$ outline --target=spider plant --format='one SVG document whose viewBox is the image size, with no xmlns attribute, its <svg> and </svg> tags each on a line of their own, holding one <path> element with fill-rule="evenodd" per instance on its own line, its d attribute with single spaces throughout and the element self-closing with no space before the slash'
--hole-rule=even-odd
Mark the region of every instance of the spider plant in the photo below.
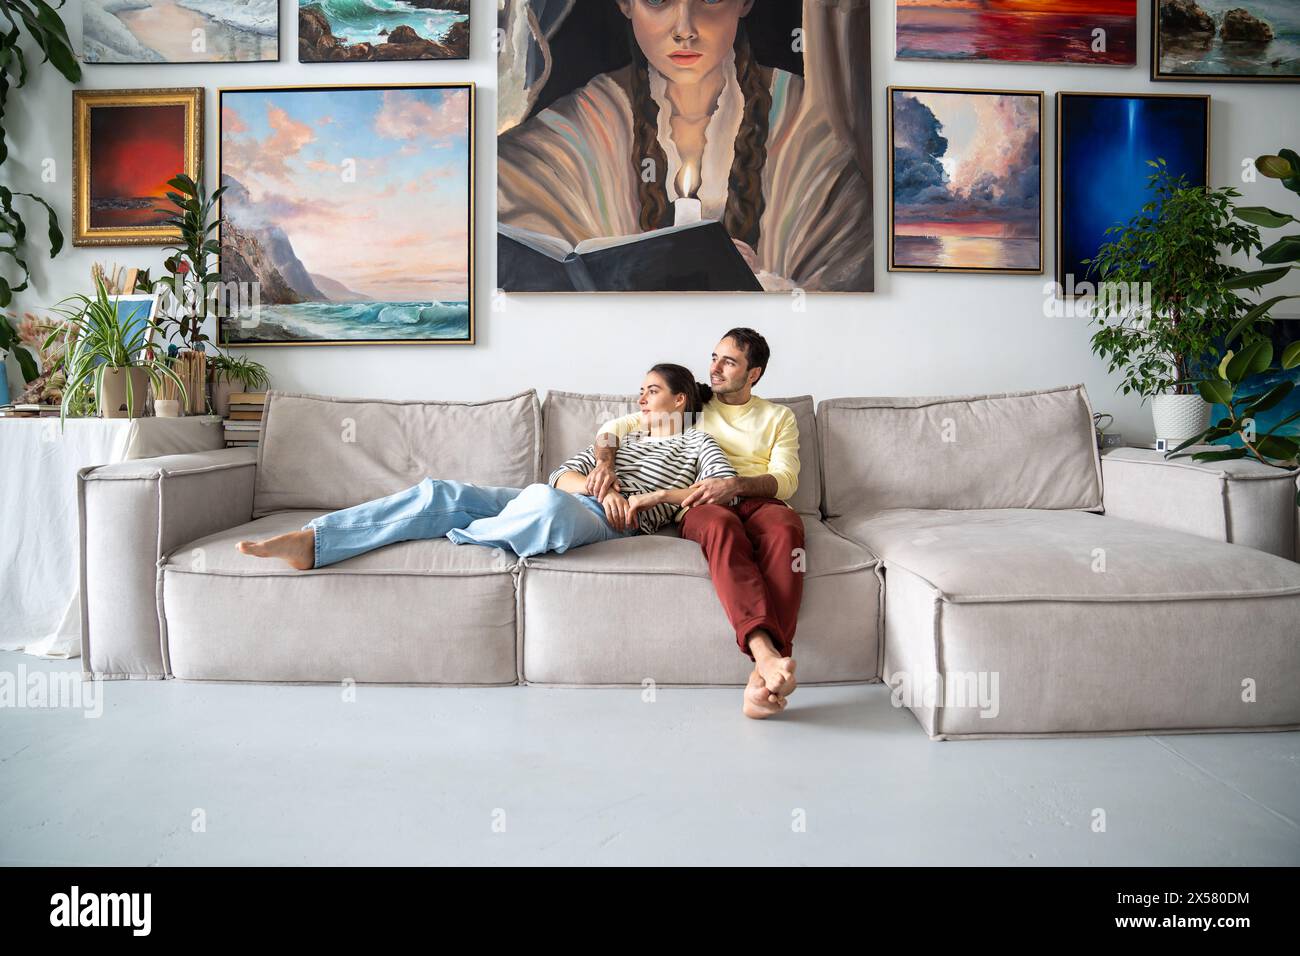
<svg viewBox="0 0 1300 956">
<path fill-rule="evenodd" d="M 258 391 L 265 388 L 269 383 L 269 373 L 265 367 L 243 355 L 216 354 L 209 357 L 208 366 L 212 373 L 214 382 L 222 376 L 232 382 L 237 382 L 247 391 Z"/>
<path fill-rule="evenodd" d="M 183 381 L 163 358 L 157 357 L 150 346 L 158 325 L 152 320 L 142 326 L 126 325 L 120 316 L 102 281 L 97 278 L 94 298 L 79 294 L 64 299 L 54 309 L 66 318 L 66 325 L 50 334 L 45 343 L 46 349 L 62 335 L 65 346 L 62 362 L 66 377 L 61 406 L 61 426 L 65 426 L 67 414 L 78 393 L 88 386 L 93 390 L 96 408 L 104 412 L 104 377 L 108 370 L 124 370 L 128 409 L 135 409 L 133 369 L 143 369 L 152 385 L 170 380 L 185 394 Z"/>
</svg>

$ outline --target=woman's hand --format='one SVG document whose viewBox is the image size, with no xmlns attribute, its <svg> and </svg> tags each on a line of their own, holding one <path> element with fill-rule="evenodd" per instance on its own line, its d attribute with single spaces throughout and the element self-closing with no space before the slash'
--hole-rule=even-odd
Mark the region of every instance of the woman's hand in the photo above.
<svg viewBox="0 0 1300 956">
<path fill-rule="evenodd" d="M 642 514 L 660 504 L 664 499 L 662 490 L 654 492 L 634 495 L 628 500 L 629 506 L 627 513 L 628 527 L 632 529 L 637 528 Z"/>
<path fill-rule="evenodd" d="M 608 521 L 615 530 L 622 531 L 628 530 L 629 524 L 628 516 L 631 508 L 630 502 L 617 491 L 609 491 L 600 501 Z"/>
</svg>

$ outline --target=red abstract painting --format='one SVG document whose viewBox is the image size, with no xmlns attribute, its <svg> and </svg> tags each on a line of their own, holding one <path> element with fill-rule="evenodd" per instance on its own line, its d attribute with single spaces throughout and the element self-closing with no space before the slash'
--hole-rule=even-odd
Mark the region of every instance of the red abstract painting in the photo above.
<svg viewBox="0 0 1300 956">
<path fill-rule="evenodd" d="M 1136 63 L 1136 0 L 896 0 L 898 59 L 967 60 L 1131 66 Z"/>
<path fill-rule="evenodd" d="M 167 180 L 185 171 L 186 108 L 181 105 L 99 105 L 90 110 L 89 174 L 90 226 L 94 228 L 160 225 L 172 214 L 157 211 L 156 207 L 166 205 Z"/>
</svg>

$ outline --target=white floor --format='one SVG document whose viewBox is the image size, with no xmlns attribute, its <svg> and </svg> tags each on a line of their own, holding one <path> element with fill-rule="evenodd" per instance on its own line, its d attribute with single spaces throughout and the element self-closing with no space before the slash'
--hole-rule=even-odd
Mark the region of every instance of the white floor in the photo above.
<svg viewBox="0 0 1300 956">
<path fill-rule="evenodd" d="M 1275 733 L 1017 741 L 931 742 L 907 711 L 892 708 L 885 686 L 800 688 L 785 715 L 763 723 L 741 717 L 739 690 L 659 690 L 654 703 L 632 690 L 357 688 L 353 703 L 336 687 L 118 681 L 104 684 L 100 718 L 71 708 L 0 707 L 0 864 L 748 864 L 1300 864 L 1300 733 Z M 0 673 L 79 671 L 79 662 L 54 663 L 0 652 Z"/>
</svg>

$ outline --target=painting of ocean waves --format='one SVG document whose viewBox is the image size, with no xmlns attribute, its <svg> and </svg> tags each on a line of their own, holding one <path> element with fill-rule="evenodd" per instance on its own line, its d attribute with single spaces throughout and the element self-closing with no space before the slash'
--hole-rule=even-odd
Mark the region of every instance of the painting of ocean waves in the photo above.
<svg viewBox="0 0 1300 956">
<path fill-rule="evenodd" d="M 240 318 L 239 328 L 245 341 L 280 342 L 308 340 L 374 340 L 467 339 L 471 330 L 468 300 L 457 302 L 371 302 L 337 303 L 314 302 L 291 305 L 264 305 Z"/>
</svg>

